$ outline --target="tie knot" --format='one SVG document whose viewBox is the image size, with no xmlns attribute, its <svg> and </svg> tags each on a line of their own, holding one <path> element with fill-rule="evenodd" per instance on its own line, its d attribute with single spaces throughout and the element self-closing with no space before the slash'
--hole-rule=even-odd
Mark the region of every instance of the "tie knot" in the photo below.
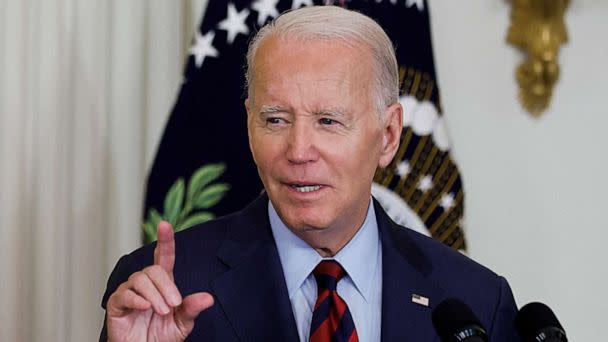
<svg viewBox="0 0 608 342">
<path fill-rule="evenodd" d="M 336 290 L 337 283 L 345 274 L 345 272 L 341 265 L 337 262 L 333 260 L 323 260 L 317 265 L 313 271 L 318 287 L 324 289 L 328 289 L 332 291 Z"/>
</svg>

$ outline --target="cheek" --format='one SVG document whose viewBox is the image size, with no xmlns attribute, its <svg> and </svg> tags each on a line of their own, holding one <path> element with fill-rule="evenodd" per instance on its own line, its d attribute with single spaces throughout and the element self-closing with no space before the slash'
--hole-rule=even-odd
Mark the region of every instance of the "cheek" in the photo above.
<svg viewBox="0 0 608 342">
<path fill-rule="evenodd" d="M 254 160 L 260 171 L 268 172 L 276 162 L 279 157 L 283 154 L 281 150 L 282 145 L 280 141 L 270 136 L 254 136 L 250 140 L 251 149 Z"/>
<path fill-rule="evenodd" d="M 340 174 L 344 177 L 351 183 L 367 182 L 367 178 L 372 177 L 378 163 L 378 158 L 377 145 L 369 141 L 354 141 L 350 140 L 348 143 L 329 145 L 325 152 L 326 161 Z"/>
<path fill-rule="evenodd" d="M 354 158 L 363 162 L 377 162 L 379 157 L 380 146 L 382 145 L 382 136 L 376 131 L 370 129 L 360 133 L 356 138 L 352 139 L 348 147 L 349 152 Z"/>
</svg>

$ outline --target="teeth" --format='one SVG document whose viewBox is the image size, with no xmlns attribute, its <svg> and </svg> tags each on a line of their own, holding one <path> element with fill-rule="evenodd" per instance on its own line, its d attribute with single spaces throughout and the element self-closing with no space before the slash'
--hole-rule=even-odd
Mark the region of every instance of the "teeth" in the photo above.
<svg viewBox="0 0 608 342">
<path fill-rule="evenodd" d="M 298 192 L 305 193 L 318 190 L 321 188 L 321 185 L 302 186 L 295 185 L 292 187 L 298 191 Z"/>
</svg>

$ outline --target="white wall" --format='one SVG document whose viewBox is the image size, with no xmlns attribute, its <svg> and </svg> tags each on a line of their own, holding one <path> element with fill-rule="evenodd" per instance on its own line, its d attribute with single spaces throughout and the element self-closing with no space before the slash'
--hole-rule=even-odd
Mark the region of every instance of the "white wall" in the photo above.
<svg viewBox="0 0 608 342">
<path fill-rule="evenodd" d="M 439 85 L 456 158 L 463 174 L 466 193 L 466 228 L 471 256 L 509 279 L 519 305 L 536 300 L 543 301 L 552 307 L 573 341 L 597 341 L 608 314 L 608 296 L 605 291 L 608 280 L 608 222 L 606 216 L 608 208 L 608 136 L 605 132 L 608 122 L 607 97 L 608 63 L 608 2 L 601 0 L 574 0 L 565 18 L 571 40 L 562 50 L 559 58 L 562 74 L 555 89 L 551 108 L 539 119 L 533 119 L 518 104 L 514 71 L 523 56 L 504 40 L 509 23 L 510 5 L 507 1 L 470 0 L 464 1 L 430 0 L 432 26 Z"/>
</svg>

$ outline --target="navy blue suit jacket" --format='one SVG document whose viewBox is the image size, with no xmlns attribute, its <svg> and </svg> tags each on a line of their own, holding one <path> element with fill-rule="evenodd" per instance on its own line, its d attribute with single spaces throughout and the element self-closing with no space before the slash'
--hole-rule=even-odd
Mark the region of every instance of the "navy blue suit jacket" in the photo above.
<svg viewBox="0 0 608 342">
<path fill-rule="evenodd" d="M 210 292 L 214 297 L 216 304 L 199 315 L 188 341 L 298 341 L 298 335 L 279 257 L 271 231 L 267 211 L 268 197 L 262 196 L 240 212 L 214 220 L 176 234 L 176 260 L 174 270 L 175 281 L 183 296 L 200 291 Z M 510 289 L 505 279 L 457 252 L 436 241 L 394 223 L 374 200 L 382 247 L 383 266 L 382 313 L 381 333 L 383 341 L 439 341 L 432 324 L 431 316 L 433 308 L 445 298 L 455 297 L 468 304 L 480 319 L 492 342 L 509 342 L 520 341 L 513 324 L 517 309 Z M 143 247 L 120 259 L 109 279 L 102 303 L 105 309 L 109 295 L 133 273 L 153 263 L 154 243 Z M 429 298 L 429 307 L 411 302 L 413 293 Z M 99 340 L 107 341 L 105 323 Z"/>
</svg>

